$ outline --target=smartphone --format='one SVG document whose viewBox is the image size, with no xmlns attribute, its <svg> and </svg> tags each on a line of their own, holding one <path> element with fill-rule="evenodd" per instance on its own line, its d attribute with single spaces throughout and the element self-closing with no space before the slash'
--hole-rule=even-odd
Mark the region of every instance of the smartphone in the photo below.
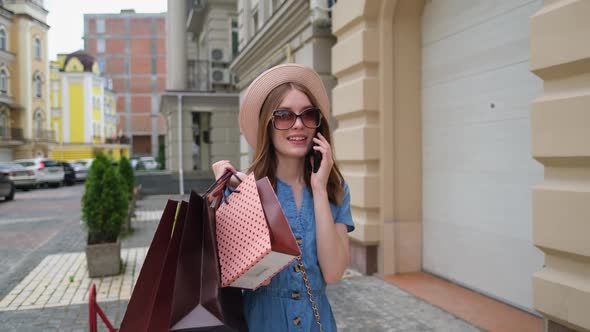
<svg viewBox="0 0 590 332">
<path fill-rule="evenodd" d="M 313 143 L 310 149 L 309 155 L 313 155 L 314 159 L 312 170 L 313 173 L 317 173 L 321 164 L 322 157 L 322 153 L 319 151 L 313 149 L 314 146 L 318 146 L 318 144 L 317 143 Z M 318 128 L 314 137 L 317 137 L 317 133 L 321 130 Z"/>
</svg>

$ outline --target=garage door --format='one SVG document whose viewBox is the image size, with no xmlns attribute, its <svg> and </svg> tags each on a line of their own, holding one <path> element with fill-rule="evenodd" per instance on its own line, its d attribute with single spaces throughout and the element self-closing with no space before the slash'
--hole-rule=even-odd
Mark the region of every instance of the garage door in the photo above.
<svg viewBox="0 0 590 332">
<path fill-rule="evenodd" d="M 542 93 L 542 81 L 529 72 L 529 19 L 542 5 L 542 1 L 502 0 L 433 0 L 426 2 L 423 19 L 422 107 L 423 127 L 423 266 L 426 270 L 512 304 L 531 310 L 532 306 L 531 275 L 542 268 L 543 260 L 541 252 L 532 245 L 531 186 L 542 182 L 543 167 L 531 158 L 529 113 L 531 101 Z"/>
<path fill-rule="evenodd" d="M 10 149 L 4 148 L 0 148 L 0 162 L 12 161 L 12 150 Z"/>
</svg>

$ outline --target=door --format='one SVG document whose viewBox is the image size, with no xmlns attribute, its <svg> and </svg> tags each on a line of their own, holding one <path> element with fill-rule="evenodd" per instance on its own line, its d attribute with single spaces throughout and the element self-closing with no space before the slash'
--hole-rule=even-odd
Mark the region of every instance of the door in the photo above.
<svg viewBox="0 0 590 332">
<path fill-rule="evenodd" d="M 531 188 L 542 181 L 543 167 L 531 158 L 529 113 L 531 102 L 542 93 L 542 81 L 529 71 L 529 17 L 542 7 L 542 0 L 504 0 L 500 1 L 478 0 L 433 0 L 426 2 L 423 18 L 422 45 L 423 204 L 423 266 L 425 270 L 522 308 L 532 310 L 532 274 L 543 266 L 543 255 L 532 243 Z"/>
</svg>

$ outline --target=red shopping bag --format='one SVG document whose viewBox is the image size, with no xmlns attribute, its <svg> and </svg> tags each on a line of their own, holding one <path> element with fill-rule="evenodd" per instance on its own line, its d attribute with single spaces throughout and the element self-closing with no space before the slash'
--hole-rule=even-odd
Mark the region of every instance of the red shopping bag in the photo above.
<svg viewBox="0 0 590 332">
<path fill-rule="evenodd" d="M 149 249 L 122 322 L 120 332 L 151 331 L 247 331 L 244 321 L 241 292 L 237 289 L 221 289 L 219 269 L 214 232 L 214 210 L 207 201 L 207 193 L 204 197 L 192 192 L 188 203 L 169 201 L 163 214 Z M 209 190 L 224 184 L 225 178 L 215 183 Z"/>
</svg>

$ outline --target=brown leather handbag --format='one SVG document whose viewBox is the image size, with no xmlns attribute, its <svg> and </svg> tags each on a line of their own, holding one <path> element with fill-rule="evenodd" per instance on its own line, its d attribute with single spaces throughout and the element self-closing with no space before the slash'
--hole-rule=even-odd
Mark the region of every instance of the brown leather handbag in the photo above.
<svg viewBox="0 0 590 332">
<path fill-rule="evenodd" d="M 215 234 L 214 209 L 208 202 L 207 196 L 218 186 L 224 186 L 229 177 L 225 177 L 214 183 L 203 197 L 192 191 L 188 203 L 169 200 L 163 214 L 147 254 L 120 328 L 121 332 L 151 331 L 248 331 L 243 314 L 242 296 L 239 289 L 221 289 L 218 258 L 216 250 Z"/>
</svg>

